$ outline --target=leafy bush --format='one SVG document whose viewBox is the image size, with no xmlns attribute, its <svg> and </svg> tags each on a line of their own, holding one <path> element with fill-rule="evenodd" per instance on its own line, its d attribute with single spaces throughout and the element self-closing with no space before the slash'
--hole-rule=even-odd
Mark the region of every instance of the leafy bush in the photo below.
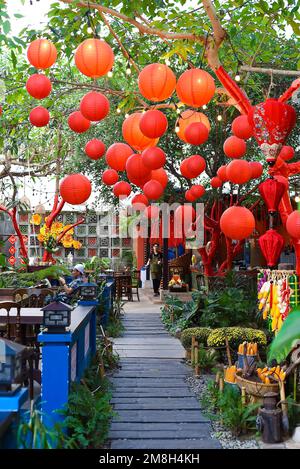
<svg viewBox="0 0 300 469">
<path fill-rule="evenodd" d="M 203 304 L 203 291 L 192 292 L 192 301 L 185 302 L 171 295 L 167 296 L 165 300 L 166 304 L 162 309 L 162 313 L 161 317 L 167 329 L 172 333 L 179 329 L 182 330 L 192 326 L 197 325 L 199 313 Z M 173 322 L 172 319 L 172 315 L 173 317 Z"/>
<path fill-rule="evenodd" d="M 16 272 L 4 273 L 0 274 L 0 288 L 24 288 L 33 286 L 39 284 L 43 280 L 47 278 L 57 279 L 61 276 L 70 275 L 70 270 L 62 265 L 54 265 L 41 270 L 30 273 L 24 273 Z"/>
<path fill-rule="evenodd" d="M 239 327 L 225 327 L 221 328 L 217 328 L 211 331 L 207 340 L 207 345 L 211 347 L 220 347 L 226 345 L 226 336 L 229 344 L 235 350 L 241 342 L 245 341 L 252 342 L 256 342 L 258 345 L 265 346 L 267 345 L 267 340 L 266 336 L 264 332 L 258 329 L 245 328 Z"/>
<path fill-rule="evenodd" d="M 198 363 L 200 367 L 201 371 L 202 370 L 208 371 L 213 369 L 217 365 L 219 357 L 219 353 L 216 350 L 212 349 L 205 349 L 202 344 L 201 346 L 200 344 L 198 351 Z"/>
<path fill-rule="evenodd" d="M 195 338 L 200 344 L 207 345 L 207 341 L 208 337 L 211 332 L 211 328 L 199 327 L 195 327 L 193 328 L 189 328 L 184 330 L 181 335 L 181 341 L 183 346 L 187 349 L 191 347 L 192 337 L 193 336 L 195 336 Z"/>
</svg>

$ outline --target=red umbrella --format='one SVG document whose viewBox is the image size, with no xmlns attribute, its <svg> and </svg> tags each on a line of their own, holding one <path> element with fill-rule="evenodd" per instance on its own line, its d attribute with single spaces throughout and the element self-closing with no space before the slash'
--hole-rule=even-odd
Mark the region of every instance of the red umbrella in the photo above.
<svg viewBox="0 0 300 469">
<path fill-rule="evenodd" d="M 278 232 L 273 229 L 269 229 L 266 233 L 259 237 L 259 242 L 260 248 L 267 262 L 268 267 L 274 267 L 277 263 L 282 250 L 284 245 L 284 239 Z"/>
<path fill-rule="evenodd" d="M 273 178 L 269 178 L 262 182 L 259 186 L 259 190 L 260 194 L 264 201 L 267 207 L 269 212 L 274 212 L 278 211 L 278 207 L 286 188 L 285 184 Z"/>
</svg>

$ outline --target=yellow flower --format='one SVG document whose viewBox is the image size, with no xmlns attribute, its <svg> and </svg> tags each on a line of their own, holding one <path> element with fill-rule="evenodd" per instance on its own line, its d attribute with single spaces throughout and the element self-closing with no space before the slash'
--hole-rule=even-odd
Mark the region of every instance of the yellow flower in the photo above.
<svg viewBox="0 0 300 469">
<path fill-rule="evenodd" d="M 74 228 L 72 228 L 66 233 L 72 235 L 74 234 Z M 65 225 L 64 228 L 64 230 L 66 230 L 73 225 Z"/>
<path fill-rule="evenodd" d="M 40 214 L 33 214 L 30 220 L 30 223 L 35 225 L 38 226 L 42 223 L 41 222 L 42 218 Z"/>
<path fill-rule="evenodd" d="M 62 232 L 64 228 L 63 224 L 60 222 L 54 222 L 51 227 L 51 233 L 55 233 L 58 234 Z"/>
<path fill-rule="evenodd" d="M 37 238 L 42 244 L 45 240 L 45 236 L 40 233 L 37 235 Z"/>
<path fill-rule="evenodd" d="M 78 250 L 79 249 L 82 247 L 82 243 L 78 242 L 80 241 L 74 240 L 73 241 L 73 245 L 74 249 Z"/>
<path fill-rule="evenodd" d="M 46 225 L 45 224 L 41 227 L 40 231 L 40 235 L 41 234 L 45 236 L 48 232 L 49 231 Z"/>
</svg>

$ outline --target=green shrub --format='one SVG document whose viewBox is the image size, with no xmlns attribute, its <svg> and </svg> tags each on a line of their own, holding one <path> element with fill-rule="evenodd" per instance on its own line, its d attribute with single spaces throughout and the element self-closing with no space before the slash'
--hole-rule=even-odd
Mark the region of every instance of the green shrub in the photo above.
<svg viewBox="0 0 300 469">
<path fill-rule="evenodd" d="M 213 349 L 205 349 L 203 345 L 201 343 L 198 350 L 198 362 L 197 362 L 199 365 L 201 370 L 209 371 L 215 368 L 217 364 L 219 359 L 219 352 Z"/>
<path fill-rule="evenodd" d="M 220 347 L 226 345 L 226 336 L 229 344 L 235 350 L 242 341 L 255 342 L 259 345 L 264 346 L 268 345 L 266 336 L 264 332 L 258 329 L 245 328 L 239 327 L 225 327 L 212 330 L 207 340 L 207 345 L 211 347 Z"/>
<path fill-rule="evenodd" d="M 201 327 L 195 327 L 193 328 L 189 328 L 184 330 L 181 334 L 181 341 L 183 346 L 187 349 L 191 347 L 192 336 L 195 336 L 195 338 L 200 344 L 207 345 L 207 339 L 211 332 L 211 328 Z"/>
</svg>

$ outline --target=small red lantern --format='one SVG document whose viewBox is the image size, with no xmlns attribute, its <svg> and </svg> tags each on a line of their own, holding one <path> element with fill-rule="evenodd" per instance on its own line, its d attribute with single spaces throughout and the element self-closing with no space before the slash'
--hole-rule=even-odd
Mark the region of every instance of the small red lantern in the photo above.
<svg viewBox="0 0 300 469">
<path fill-rule="evenodd" d="M 162 195 L 164 191 L 164 189 L 162 185 L 156 180 L 149 180 L 143 187 L 143 191 L 146 197 L 150 200 L 155 200 L 159 199 Z"/>
<path fill-rule="evenodd" d="M 213 177 L 210 181 L 211 186 L 214 188 L 218 188 L 222 186 L 223 182 L 219 177 Z"/>
<path fill-rule="evenodd" d="M 131 187 L 129 183 L 124 181 L 118 181 L 113 187 L 113 192 L 116 197 L 120 197 L 124 196 L 128 197 L 130 195 L 131 191 Z"/>
<path fill-rule="evenodd" d="M 252 233 L 255 227 L 255 219 L 251 211 L 244 207 L 236 206 L 232 206 L 224 211 L 220 219 L 220 226 L 223 233 L 228 237 L 235 240 L 241 240 L 249 237 Z"/>
<path fill-rule="evenodd" d="M 213 79 L 210 74 L 203 70 L 194 68 L 186 71 L 180 76 L 177 82 L 176 88 L 176 92 L 179 99 L 183 103 L 193 107 L 199 107 L 204 105 L 208 103 L 213 96 L 215 92 L 215 83 Z"/>
<path fill-rule="evenodd" d="M 47 39 L 37 39 L 30 43 L 27 52 L 27 58 L 31 65 L 38 69 L 46 69 L 50 67 L 55 63 L 57 56 L 57 52 L 56 48 L 52 42 Z"/>
<path fill-rule="evenodd" d="M 142 152 L 142 156 L 143 162 L 146 167 L 150 169 L 158 169 L 165 165 L 166 159 L 166 155 L 164 151 L 155 145 L 154 147 L 147 148 L 147 149 Z"/>
<path fill-rule="evenodd" d="M 207 127 L 208 131 L 210 131 L 210 125 L 209 120 L 205 114 L 189 109 L 183 112 L 182 112 L 180 116 L 177 121 L 176 125 L 178 126 L 177 136 L 182 140 L 187 143 L 189 143 L 186 138 L 185 136 L 185 132 L 187 128 L 190 124 L 195 123 L 201 123 Z"/>
<path fill-rule="evenodd" d="M 188 179 L 192 179 L 193 177 L 193 175 L 189 168 L 188 163 L 188 158 L 187 158 L 183 160 L 180 165 L 180 171 L 182 175 L 183 176 Z"/>
<path fill-rule="evenodd" d="M 109 112 L 110 106 L 108 99 L 102 93 L 91 91 L 84 96 L 81 101 L 80 106 L 80 110 L 83 116 L 87 119 L 91 121 L 99 121 L 105 118 Z"/>
<path fill-rule="evenodd" d="M 218 178 L 222 180 L 224 182 L 228 181 L 227 172 L 226 174 L 227 167 L 226 165 L 222 165 L 219 169 L 218 167 L 217 174 Z"/>
<path fill-rule="evenodd" d="M 245 141 L 235 136 L 231 136 L 225 140 L 223 147 L 224 152 L 227 157 L 237 159 L 243 157 L 245 154 L 247 149 Z"/>
<path fill-rule="evenodd" d="M 158 102 L 163 101 L 169 98 L 173 93 L 175 89 L 176 85 L 176 77 L 172 70 L 168 66 L 164 64 L 158 63 L 154 63 L 146 66 L 140 73 L 138 79 L 138 86 L 141 93 L 145 98 L 149 100 L 154 102 Z"/>
<path fill-rule="evenodd" d="M 168 122 L 166 117 L 161 111 L 157 110 L 149 110 L 143 114 L 140 120 L 139 124 L 141 132 L 147 137 L 152 139 L 161 137 L 166 131 L 168 126 Z"/>
<path fill-rule="evenodd" d="M 293 158 L 295 153 L 295 150 L 290 146 L 283 146 L 278 156 L 279 157 L 283 159 L 285 161 L 287 161 Z"/>
<path fill-rule="evenodd" d="M 198 155 L 193 155 L 188 158 L 188 161 L 187 166 L 188 170 L 192 176 L 192 178 L 198 177 L 205 169 L 206 167 L 206 162 L 204 158 L 202 156 Z"/>
<path fill-rule="evenodd" d="M 158 139 L 151 139 L 147 137 L 141 132 L 140 127 L 140 121 L 143 115 L 142 113 L 134 113 L 124 120 L 122 127 L 122 132 L 124 140 L 133 148 L 138 151 L 142 151 L 149 147 L 157 145 Z"/>
<path fill-rule="evenodd" d="M 184 134 L 187 143 L 194 145 L 198 145 L 202 144 L 207 141 L 209 135 L 209 131 L 208 129 L 203 123 L 199 122 L 195 122 L 190 124 L 186 127 Z"/>
<path fill-rule="evenodd" d="M 90 121 L 83 116 L 80 111 L 75 111 L 69 115 L 68 122 L 70 129 L 77 133 L 83 133 L 87 131 L 90 127 L 91 124 Z"/>
<path fill-rule="evenodd" d="M 168 183 L 168 176 L 166 172 L 163 168 L 158 168 L 160 169 L 153 170 L 151 173 L 151 179 L 154 180 L 158 181 L 162 186 L 164 188 L 164 190 Z"/>
<path fill-rule="evenodd" d="M 101 140 L 97 139 L 93 139 L 88 142 L 87 143 L 85 147 L 85 151 L 88 157 L 94 160 L 97 160 L 103 156 L 106 148 L 104 144 Z"/>
<path fill-rule="evenodd" d="M 286 189 L 285 184 L 273 178 L 268 178 L 258 186 L 260 194 L 264 201 L 268 209 L 268 211 L 272 213 L 278 211 L 278 207 L 281 199 Z"/>
<path fill-rule="evenodd" d="M 145 177 L 140 177 L 138 178 L 134 177 L 127 173 L 127 174 L 129 181 L 138 187 L 142 189 L 147 182 L 151 180 L 151 172 L 145 175 Z"/>
<path fill-rule="evenodd" d="M 124 171 L 126 166 L 126 162 L 129 157 L 133 154 L 133 150 L 126 144 L 117 142 L 119 143 L 115 143 L 108 148 L 106 155 L 106 161 L 109 166 L 117 171 Z"/>
<path fill-rule="evenodd" d="M 193 196 L 197 199 L 201 197 L 205 194 L 205 188 L 201 185 L 193 185 L 190 189 L 191 192 Z"/>
<path fill-rule="evenodd" d="M 150 176 L 151 170 L 144 165 L 143 160 L 141 154 L 133 154 L 127 159 L 126 164 L 126 170 L 128 178 L 131 180 L 131 178 L 135 180 L 140 180 L 144 179 L 148 176 Z"/>
<path fill-rule="evenodd" d="M 234 183 L 235 184 L 243 184 L 249 181 L 252 175 L 251 168 L 248 162 L 244 160 L 232 160 L 228 165 L 226 170 L 226 174 L 230 182 Z"/>
<path fill-rule="evenodd" d="M 261 177 L 261 176 L 263 172 L 263 166 L 260 162 L 256 162 L 257 161 L 253 162 L 249 162 L 249 163 L 251 170 L 251 178 L 254 179 Z"/>
<path fill-rule="evenodd" d="M 294 210 L 288 217 L 286 223 L 286 229 L 288 233 L 291 237 L 296 239 L 300 239 L 300 213 L 298 210 Z"/>
<path fill-rule="evenodd" d="M 274 267 L 277 263 L 285 242 L 283 237 L 273 229 L 269 229 L 266 233 L 259 237 L 259 245 L 262 252 L 267 262 L 268 267 Z"/>
<path fill-rule="evenodd" d="M 32 74 L 28 79 L 26 83 L 26 88 L 28 93 L 33 97 L 37 99 L 43 99 L 50 95 L 52 89 L 52 85 L 50 79 L 46 76 L 42 74 Z"/>
<path fill-rule="evenodd" d="M 78 47 L 75 53 L 75 63 L 80 72 L 85 75 L 92 78 L 98 78 L 107 74 L 111 69 L 114 63 L 114 54 L 111 47 L 104 41 L 99 39 L 91 38 L 84 41 Z"/>
<path fill-rule="evenodd" d="M 102 182 L 107 185 L 113 185 L 118 181 L 119 177 L 119 176 L 116 170 L 112 169 L 108 169 L 104 171 L 102 175 Z"/>
<path fill-rule="evenodd" d="M 241 139 L 247 140 L 248 139 L 253 136 L 253 130 L 249 123 L 247 115 L 240 115 L 233 120 L 232 125 L 232 131 L 235 136 Z"/>
<path fill-rule="evenodd" d="M 185 199 L 189 202 L 194 202 L 196 200 L 196 196 L 194 195 L 193 194 L 191 190 L 192 189 L 188 189 L 185 193 Z"/>
<path fill-rule="evenodd" d="M 48 110 L 42 106 L 38 106 L 33 109 L 30 113 L 29 118 L 31 124 L 37 127 L 41 127 L 45 126 L 49 123 L 50 119 L 50 115 Z"/>
<path fill-rule="evenodd" d="M 140 206 L 145 205 L 143 206 L 147 206 L 149 205 L 149 201 L 147 197 L 143 194 L 136 194 L 133 198 L 131 202 L 132 206 L 135 206 L 139 209 Z"/>
<path fill-rule="evenodd" d="M 91 184 L 89 180 L 86 176 L 79 174 L 73 174 L 66 176 L 63 180 L 60 185 L 60 194 L 64 201 L 72 205 L 82 204 L 87 201 L 91 193 L 92 189 Z"/>
</svg>

